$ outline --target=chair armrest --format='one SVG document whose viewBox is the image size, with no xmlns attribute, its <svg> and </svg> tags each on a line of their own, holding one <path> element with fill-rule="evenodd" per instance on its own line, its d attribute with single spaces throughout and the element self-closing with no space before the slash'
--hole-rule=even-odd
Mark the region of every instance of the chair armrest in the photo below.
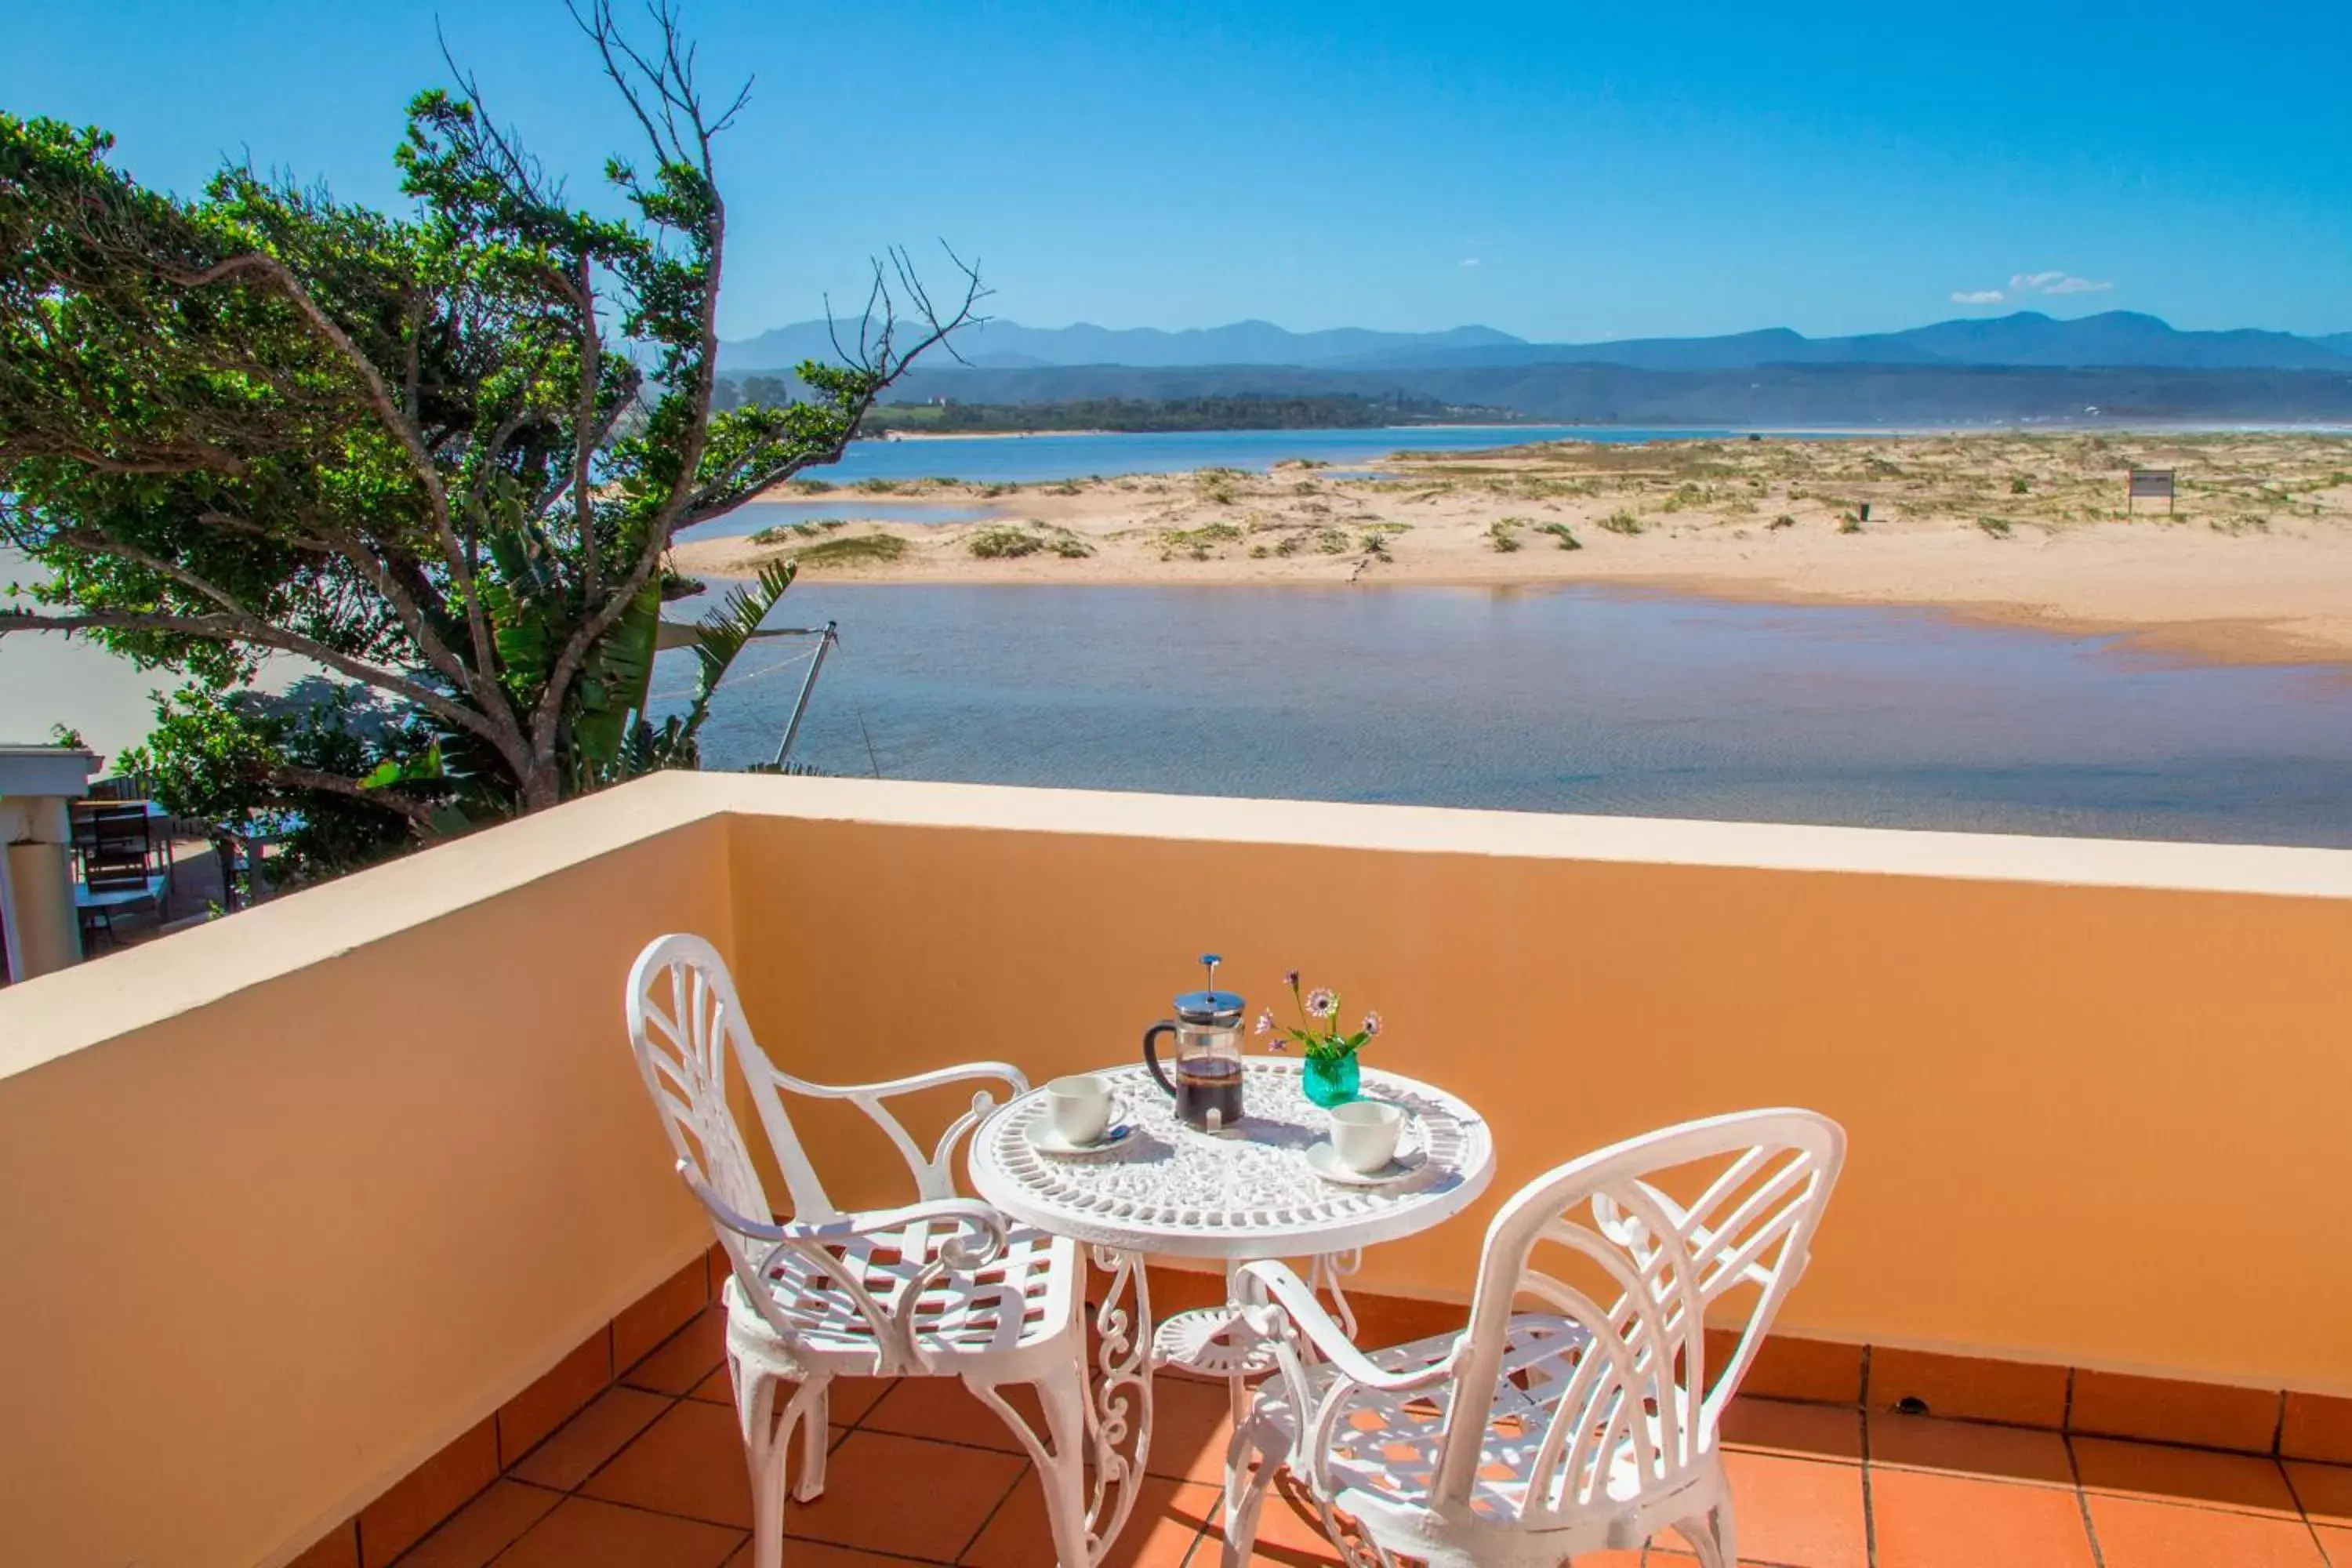
<svg viewBox="0 0 2352 1568">
<path fill-rule="evenodd" d="M 1277 1319 L 1286 1315 L 1340 1376 L 1360 1386 L 1389 1392 L 1407 1392 L 1451 1378 L 1468 1342 L 1465 1333 L 1445 1355 L 1423 1367 L 1395 1372 L 1384 1370 L 1366 1357 L 1295 1271 L 1277 1260 L 1258 1260 L 1244 1265 L 1240 1273 L 1261 1287 L 1271 1299 L 1271 1306 L 1244 1308 L 1253 1329 L 1270 1337 L 1281 1331 Z"/>
<path fill-rule="evenodd" d="M 773 1246 L 825 1247 L 868 1237 L 886 1235 L 921 1222 L 944 1223 L 976 1233 L 971 1243 L 959 1236 L 941 1241 L 939 1258 L 951 1268 L 963 1273 L 983 1268 L 1000 1253 L 1008 1239 L 1009 1220 L 999 1211 L 979 1200 L 957 1198 L 932 1199 L 894 1208 L 864 1212 L 815 1222 L 761 1222 L 740 1214 L 694 1174 L 688 1163 L 681 1159 L 676 1165 L 683 1180 L 715 1221 L 747 1239 Z"/>
<path fill-rule="evenodd" d="M 1026 1092 L 1030 1085 L 1022 1070 L 1007 1063 L 983 1061 L 958 1065 L 892 1079 L 856 1085 L 828 1085 L 813 1082 L 772 1068 L 769 1072 L 780 1087 L 813 1099 L 882 1099 L 965 1081 L 992 1080 L 1006 1084 L 1015 1094 Z"/>
<path fill-rule="evenodd" d="M 977 1080 L 1002 1084 L 1016 1095 L 1028 1089 L 1025 1075 L 1010 1064 L 979 1061 L 864 1085 L 824 1085 L 813 1083 L 771 1067 L 768 1075 L 774 1085 L 785 1091 L 816 1099 L 845 1100 L 857 1106 L 885 1132 L 905 1159 L 919 1196 L 926 1201 L 945 1199 L 954 1195 L 950 1163 L 956 1145 L 997 1103 L 986 1089 L 974 1092 L 970 1108 L 950 1123 L 932 1150 L 926 1153 L 884 1101 L 906 1093 Z"/>
</svg>

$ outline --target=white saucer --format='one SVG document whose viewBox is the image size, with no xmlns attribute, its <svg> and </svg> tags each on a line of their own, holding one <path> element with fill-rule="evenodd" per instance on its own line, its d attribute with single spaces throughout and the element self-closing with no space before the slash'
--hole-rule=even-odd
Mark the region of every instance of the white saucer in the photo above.
<svg viewBox="0 0 2352 1568">
<path fill-rule="evenodd" d="M 1110 1152 L 1129 1142 L 1139 1130 L 1134 1122 L 1117 1123 L 1097 1142 L 1087 1144 L 1072 1143 L 1066 1140 L 1053 1125 L 1049 1117 L 1041 1116 L 1028 1126 L 1025 1135 L 1030 1145 L 1039 1152 L 1060 1157 L 1080 1157 Z"/>
<path fill-rule="evenodd" d="M 1328 1139 L 1318 1141 L 1309 1147 L 1305 1156 L 1307 1165 L 1318 1177 L 1339 1184 L 1362 1187 L 1381 1187 L 1399 1183 L 1418 1173 L 1426 1163 L 1425 1152 L 1418 1148 L 1402 1149 L 1387 1166 L 1370 1173 L 1359 1173 L 1341 1163 Z"/>
</svg>

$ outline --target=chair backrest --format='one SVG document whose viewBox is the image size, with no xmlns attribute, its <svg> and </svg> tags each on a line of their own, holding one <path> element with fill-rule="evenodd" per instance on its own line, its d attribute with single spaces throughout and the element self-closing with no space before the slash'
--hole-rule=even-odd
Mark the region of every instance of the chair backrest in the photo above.
<svg viewBox="0 0 2352 1568">
<path fill-rule="evenodd" d="M 1439 1507 L 1467 1504 L 1503 1379 L 1512 1379 L 1555 1410 L 1527 1470 L 1517 1524 L 1542 1531 L 1598 1511 L 1617 1513 L 1671 1489 L 1715 1447 L 1717 1424 L 1780 1304 L 1805 1268 L 1813 1234 L 1843 1163 L 1845 1136 L 1835 1121 L 1806 1110 L 1769 1110 L 1723 1116 L 1662 1130 L 1591 1153 L 1535 1180 L 1506 1204 L 1489 1226 L 1469 1321 L 1470 1348 L 1459 1364 L 1433 1493 Z M 1577 1352 L 1515 1369 L 1504 1361 L 1512 1314 L 1528 1299 L 1591 1336 Z M 1749 1293 L 1739 1339 L 1710 1382 L 1706 1324 L 1710 1306 L 1726 1314 L 1739 1293 Z M 1681 1203 L 1652 1182 L 1669 1174 L 1693 1197 Z"/>
<path fill-rule="evenodd" d="M 728 1100 L 728 1058 L 730 1048 L 791 1194 L 795 1219 L 815 1222 L 838 1216 L 804 1152 L 777 1091 L 773 1068 L 751 1034 L 724 962 L 709 942 L 697 936 L 673 933 L 656 940 L 639 955 L 627 983 L 626 1011 L 633 1050 L 677 1155 L 698 1179 L 739 1215 L 765 1224 L 775 1215 Z M 721 1234 L 731 1247 L 740 1237 Z"/>
</svg>

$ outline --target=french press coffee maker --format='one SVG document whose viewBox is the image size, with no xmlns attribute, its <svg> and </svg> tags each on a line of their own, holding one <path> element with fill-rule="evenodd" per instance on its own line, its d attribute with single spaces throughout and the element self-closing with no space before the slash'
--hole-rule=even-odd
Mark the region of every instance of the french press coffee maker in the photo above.
<svg viewBox="0 0 2352 1568">
<path fill-rule="evenodd" d="M 1222 957 L 1208 953 L 1202 958 L 1208 973 L 1208 988 L 1175 997 L 1173 1018 L 1156 1023 L 1145 1034 L 1142 1044 L 1144 1062 L 1160 1086 L 1172 1097 L 1179 1120 L 1196 1129 L 1215 1133 L 1237 1127 L 1244 1114 L 1244 1074 L 1241 1048 L 1241 1024 L 1247 1005 L 1241 995 L 1215 988 L 1215 970 Z M 1174 1036 L 1175 1052 L 1171 1071 L 1156 1052 L 1155 1042 L 1162 1034 Z"/>
</svg>

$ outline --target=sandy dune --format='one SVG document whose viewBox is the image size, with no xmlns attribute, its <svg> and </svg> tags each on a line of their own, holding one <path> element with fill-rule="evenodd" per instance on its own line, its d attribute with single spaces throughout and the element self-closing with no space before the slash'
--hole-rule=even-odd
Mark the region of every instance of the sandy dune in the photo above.
<svg viewBox="0 0 2352 1568">
<path fill-rule="evenodd" d="M 1608 447 L 1570 443 L 1396 459 L 1378 478 L 1291 464 L 1262 476 L 1227 470 L 1024 486 L 868 483 L 826 498 L 872 501 L 875 521 L 813 525 L 678 546 L 680 569 L 705 575 L 741 574 L 765 560 L 796 555 L 813 580 L 1108 584 L 1492 584 L 1612 582 L 1744 597 L 1919 605 L 2005 622 L 2126 633 L 2193 657 L 2250 662 L 2352 662 L 2352 437 L 2266 434 L 2212 436 L 1970 436 L 1695 441 Z M 2178 508 L 2124 510 L 2125 472 L 2133 465 L 2178 470 Z M 990 505 L 997 521 L 950 525 L 889 521 L 892 507 L 914 500 Z"/>
</svg>

